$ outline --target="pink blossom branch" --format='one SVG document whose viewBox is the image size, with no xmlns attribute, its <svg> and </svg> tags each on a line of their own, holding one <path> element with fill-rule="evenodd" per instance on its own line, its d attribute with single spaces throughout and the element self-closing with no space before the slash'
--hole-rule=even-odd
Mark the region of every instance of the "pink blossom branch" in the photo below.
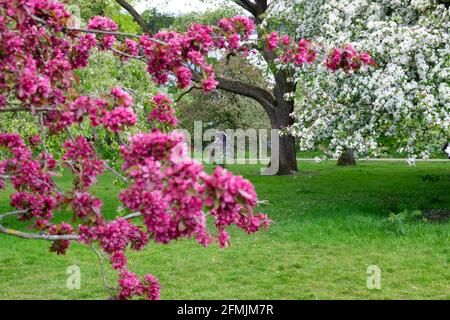
<svg viewBox="0 0 450 320">
<path fill-rule="evenodd" d="M 33 108 L 23 107 L 20 107 L 16 108 L 0 108 L 0 113 L 15 112 L 39 112 L 52 111 L 56 109 L 54 108 L 49 107 L 43 108 Z"/>
<path fill-rule="evenodd" d="M 22 214 L 28 212 L 28 210 L 23 210 L 19 211 L 14 211 L 6 213 L 0 215 L 0 233 L 6 235 L 13 236 L 24 239 L 40 240 L 53 241 L 64 240 L 75 241 L 79 239 L 79 235 L 73 234 L 75 235 L 58 235 L 40 234 L 28 233 L 12 229 L 7 228 L 1 223 L 3 219 L 9 216 L 17 215 Z M 136 212 L 123 217 L 123 219 L 127 220 L 131 220 L 137 218 L 141 216 L 141 212 Z"/>
<path fill-rule="evenodd" d="M 71 27 L 63 27 L 64 30 L 68 31 L 77 32 L 88 33 L 97 34 L 112 35 L 120 37 L 139 38 L 143 35 L 128 33 L 127 33 L 115 31 L 111 31 L 92 29 L 75 28 Z M 35 15 L 31 14 L 31 18 L 37 22 L 42 24 L 48 26 L 48 23 L 44 20 L 40 18 Z M 152 41 L 163 45 L 166 45 L 166 43 L 154 38 L 150 38 L 148 39 Z"/>
<path fill-rule="evenodd" d="M 25 239 L 44 240 L 50 241 L 63 240 L 78 240 L 78 235 L 57 235 L 39 234 L 27 233 L 12 229 L 4 227 L 1 223 L 3 219 L 9 216 L 22 214 L 27 212 L 29 210 L 23 210 L 21 211 L 16 211 L 10 212 L 0 215 L 0 233 L 21 238 Z"/>
</svg>

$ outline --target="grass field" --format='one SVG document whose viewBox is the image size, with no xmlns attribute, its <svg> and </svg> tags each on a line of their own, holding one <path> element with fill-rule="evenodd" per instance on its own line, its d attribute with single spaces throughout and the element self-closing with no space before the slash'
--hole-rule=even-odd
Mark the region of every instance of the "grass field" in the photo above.
<svg viewBox="0 0 450 320">
<path fill-rule="evenodd" d="M 262 177 L 257 166 L 230 166 L 231 170 L 245 176 L 255 184 L 260 199 L 269 201 L 260 208 L 274 220 L 273 226 L 266 232 L 250 236 L 232 229 L 232 246 L 224 251 L 215 246 L 205 249 L 188 240 L 165 245 L 152 244 L 143 252 L 129 254 L 130 269 L 140 274 L 151 273 L 157 276 L 163 285 L 161 299 L 450 299 L 450 223 L 434 224 L 419 222 L 408 224 L 406 234 L 399 236 L 388 232 L 385 219 L 390 210 L 443 208 L 450 209 L 450 163 L 420 163 L 411 168 L 402 163 L 377 163 L 365 162 L 351 168 L 337 167 L 334 162 L 310 163 L 302 161 L 298 175 L 287 177 Z M 99 272 L 96 256 L 87 248 L 74 243 L 64 258 L 47 252 L 48 242 L 24 240 L 0 235 L 0 299 L 104 299 L 106 295 Z M 105 201 L 104 211 L 111 216 L 118 204 L 117 190 L 109 176 L 103 176 L 95 193 Z M 66 289 L 67 267 L 78 264 L 82 273 L 81 290 Z M 381 290 L 369 290 L 366 285 L 368 265 L 378 265 L 381 269 Z M 9 212 L 7 192 L 0 192 L 0 212 Z M 17 228 L 22 226 L 12 217 L 5 220 L 7 226 Z M 427 175 L 440 175 L 439 181 L 425 181 L 421 178 Z M 107 268 L 109 277 L 114 281 L 115 273 Z M 60 184 L 68 186 L 71 181 L 65 180 Z"/>
</svg>

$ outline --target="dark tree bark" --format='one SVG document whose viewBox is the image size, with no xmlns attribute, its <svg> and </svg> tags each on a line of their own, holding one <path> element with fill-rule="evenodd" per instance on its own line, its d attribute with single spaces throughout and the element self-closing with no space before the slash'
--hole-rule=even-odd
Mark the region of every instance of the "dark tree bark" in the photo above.
<svg viewBox="0 0 450 320">
<path fill-rule="evenodd" d="M 354 150 L 351 148 L 346 148 L 340 156 L 337 164 L 340 166 L 351 166 L 356 165 L 356 160 L 354 156 Z"/>
<path fill-rule="evenodd" d="M 272 71 L 276 83 L 273 92 L 271 92 L 253 85 L 239 81 L 218 77 L 217 80 L 219 82 L 218 89 L 244 96 L 251 98 L 258 102 L 262 107 L 270 119 L 272 129 L 283 129 L 293 124 L 293 120 L 290 115 L 294 110 L 294 103 L 291 101 L 285 101 L 284 97 L 286 93 L 295 92 L 296 87 L 295 83 L 288 81 L 289 75 L 284 71 Z M 295 139 L 293 136 L 283 135 L 279 137 L 279 166 L 278 175 L 287 175 L 291 174 L 297 170 Z M 257 24 L 262 22 L 262 16 L 266 11 L 268 7 L 267 0 L 232 0 L 251 14 Z M 135 20 L 142 28 L 146 32 L 148 25 L 136 11 L 124 0 L 116 0 L 119 4 L 131 14 Z M 266 51 L 264 48 L 256 48 L 262 55 L 268 64 L 271 66 L 276 58 L 275 53 Z M 194 82 L 197 78 L 194 74 Z"/>
<path fill-rule="evenodd" d="M 134 7 L 124 0 L 116 0 L 118 4 L 128 11 L 128 12 L 138 24 L 142 29 L 145 33 L 150 33 L 151 27 L 150 29 L 150 24 L 147 23 L 143 18 L 134 8 Z"/>
</svg>

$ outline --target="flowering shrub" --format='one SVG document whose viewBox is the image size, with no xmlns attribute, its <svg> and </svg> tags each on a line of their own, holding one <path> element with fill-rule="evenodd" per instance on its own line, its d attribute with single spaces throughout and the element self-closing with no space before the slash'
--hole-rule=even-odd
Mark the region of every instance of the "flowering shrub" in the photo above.
<svg viewBox="0 0 450 320">
<path fill-rule="evenodd" d="M 339 43 L 351 43 L 357 48 L 368 50 L 374 55 L 378 66 L 369 72 L 347 75 L 344 71 L 331 73 L 322 68 L 299 70 L 295 77 L 300 84 L 299 96 L 295 115 L 296 123 L 290 130 L 299 140 L 302 149 L 310 149 L 324 144 L 331 155 L 337 157 L 346 146 L 362 154 L 377 156 L 389 149 L 407 154 L 412 164 L 417 157 L 427 158 L 430 153 L 439 151 L 448 140 L 450 129 L 450 85 L 449 81 L 450 61 L 449 9 L 430 0 L 337 1 L 327 0 L 321 6 L 309 1 L 298 1 L 289 18 L 297 28 L 297 37 L 309 37 L 326 46 L 332 46 Z M 342 55 L 358 57 L 352 48 L 343 51 L 336 49 L 330 53 L 327 64 L 333 70 L 342 64 Z M 369 61 L 370 57 L 362 53 L 355 61 Z"/>
<path fill-rule="evenodd" d="M 120 153 L 123 160 L 122 173 L 117 172 L 98 156 L 91 142 L 84 136 L 71 136 L 71 126 L 88 122 L 93 127 L 101 126 L 117 135 L 137 123 L 131 96 L 122 88 L 114 88 L 108 93 L 97 97 L 80 95 L 74 88 L 75 70 L 86 66 L 93 49 L 110 50 L 124 59 L 139 59 L 146 62 L 148 72 L 157 83 L 165 84 L 173 74 L 180 89 L 190 85 L 194 77 L 207 93 L 217 87 L 212 66 L 207 63 L 207 55 L 210 50 L 247 51 L 246 41 L 254 30 L 254 22 L 245 17 L 224 18 L 215 26 L 195 24 L 185 33 L 161 32 L 151 37 L 147 35 L 137 36 L 139 41 L 132 40 L 117 32 L 117 25 L 106 17 L 93 17 L 85 29 L 72 29 L 67 25 L 70 15 L 62 4 L 48 0 L 0 0 L 0 106 L 3 112 L 28 111 L 39 120 L 41 135 L 30 140 L 31 148 L 27 147 L 19 134 L 0 133 L 0 147 L 8 151 L 9 156 L 0 161 L 0 189 L 8 179 L 15 191 L 11 196 L 10 204 L 17 209 L 18 219 L 30 222 L 39 233 L 27 234 L 2 228 L 2 233 L 29 238 L 53 241 L 49 250 L 64 255 L 72 240 L 100 249 L 99 257 L 107 256 L 113 269 L 119 272 L 118 289 L 112 292 L 114 298 L 130 299 L 136 296 L 146 299 L 159 299 L 160 286 L 155 276 L 147 275 L 141 279 L 127 268 L 126 249 L 142 250 L 150 240 L 165 243 L 181 238 L 193 238 L 205 247 L 216 241 L 222 249 L 230 243 L 230 236 L 225 229 L 234 225 L 248 233 L 254 233 L 270 225 L 267 215 L 255 211 L 257 197 L 253 186 L 246 180 L 218 167 L 212 175 L 206 174 L 201 164 L 188 157 L 183 137 L 179 134 L 154 129 L 150 132 L 130 135 L 127 143 L 120 146 Z M 118 197 L 130 214 L 111 221 L 105 220 L 102 213 L 102 201 L 91 194 L 90 189 L 107 168 L 127 185 Z M 285 51 L 283 58 L 287 63 L 293 61 L 298 65 L 316 61 L 316 45 L 304 39 L 297 43 L 289 38 L 282 37 L 280 47 L 278 34 L 271 34 L 267 42 L 268 50 Z M 61 163 L 73 175 L 73 188 L 67 191 L 61 191 L 53 180 L 58 164 L 46 150 L 45 134 L 60 134 L 67 131 L 68 138 L 62 146 L 63 152 Z M 153 98 L 155 108 L 147 118 L 163 125 L 175 126 L 177 122 L 170 97 L 160 94 Z M 352 56 L 336 60 L 334 68 L 358 69 L 362 63 L 370 63 L 363 55 L 352 51 Z M 52 224 L 53 214 L 63 208 L 72 208 L 77 227 L 64 223 Z M 7 109 L 10 101 L 20 102 L 20 109 Z M 207 224 L 207 215 L 214 223 L 215 232 L 210 231 Z M 42 144 L 44 151 L 39 154 L 35 151 L 37 144 Z M 131 222 L 139 217 L 143 223 L 142 227 Z"/>
</svg>

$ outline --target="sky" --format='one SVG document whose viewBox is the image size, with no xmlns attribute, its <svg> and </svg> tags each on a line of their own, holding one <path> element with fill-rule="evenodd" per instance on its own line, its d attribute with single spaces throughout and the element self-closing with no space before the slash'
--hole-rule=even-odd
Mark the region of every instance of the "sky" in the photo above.
<svg viewBox="0 0 450 320">
<path fill-rule="evenodd" d="M 206 10 L 214 7 L 214 5 L 205 3 L 198 0 L 139 0 L 135 6 L 137 11 L 141 12 L 148 8 L 157 8 L 161 12 L 173 14 L 187 13 L 192 12 L 202 12 Z"/>
</svg>

